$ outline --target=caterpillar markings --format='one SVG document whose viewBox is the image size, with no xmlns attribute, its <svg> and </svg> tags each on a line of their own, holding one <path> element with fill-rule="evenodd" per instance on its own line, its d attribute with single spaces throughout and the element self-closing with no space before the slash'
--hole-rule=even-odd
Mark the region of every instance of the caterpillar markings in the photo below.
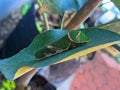
<svg viewBox="0 0 120 90">
<path fill-rule="evenodd" d="M 81 37 L 81 31 L 78 32 L 73 34 L 72 33 L 68 33 L 67 35 L 67 39 L 65 40 L 69 40 L 68 41 L 66 45 L 68 46 L 65 46 L 65 48 L 58 47 L 59 42 L 56 43 L 58 44 L 49 45 L 46 47 L 42 49 L 35 54 L 36 60 L 40 60 L 50 57 L 54 55 L 56 55 L 69 50 L 73 49 L 77 47 L 82 46 L 88 42 L 90 40 L 83 40 L 82 42 L 80 35 Z M 62 44 L 65 44 L 63 40 Z"/>
</svg>

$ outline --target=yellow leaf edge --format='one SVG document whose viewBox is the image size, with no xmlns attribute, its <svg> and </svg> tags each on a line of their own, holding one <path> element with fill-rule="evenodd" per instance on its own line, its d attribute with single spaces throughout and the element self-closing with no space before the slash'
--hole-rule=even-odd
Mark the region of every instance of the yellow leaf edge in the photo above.
<svg viewBox="0 0 120 90">
<path fill-rule="evenodd" d="M 103 49 L 107 47 L 115 44 L 119 44 L 120 42 L 120 41 L 116 41 L 114 42 L 103 44 L 89 48 L 84 50 L 71 55 L 65 58 L 58 62 L 54 63 L 55 64 L 61 63 L 75 58 L 81 56 L 85 55 L 98 50 L 101 49 Z M 14 77 L 14 80 L 25 74 L 30 71 L 34 69 L 33 67 L 23 66 L 25 67 L 21 67 L 20 70 L 19 68 Z"/>
</svg>

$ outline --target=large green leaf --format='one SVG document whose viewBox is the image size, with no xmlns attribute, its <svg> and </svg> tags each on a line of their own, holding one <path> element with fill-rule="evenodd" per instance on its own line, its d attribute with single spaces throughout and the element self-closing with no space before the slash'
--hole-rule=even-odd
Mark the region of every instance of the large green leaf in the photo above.
<svg viewBox="0 0 120 90">
<path fill-rule="evenodd" d="M 77 11 L 88 1 L 86 0 L 68 0 L 70 1 L 66 0 L 41 0 L 42 3 L 41 12 L 54 13 L 56 14 L 61 13 L 67 10 L 72 10 Z"/>
<path fill-rule="evenodd" d="M 75 32 L 76 34 L 76 31 L 78 32 L 82 32 L 80 31 L 82 30 L 71 31 L 65 30 L 50 30 L 40 34 L 36 36 L 36 37 L 30 45 L 26 48 L 20 51 L 19 53 L 12 57 L 4 59 L 5 60 L 0 61 L 0 70 L 4 75 L 7 79 L 14 79 L 20 76 L 21 75 L 16 74 L 17 73 L 19 69 L 20 73 L 24 73 L 23 74 L 27 72 L 27 70 L 21 69 L 24 71 L 20 71 L 20 69 L 25 66 L 32 67 L 41 67 L 53 64 L 54 63 L 55 63 L 68 60 L 79 56 L 84 55 L 89 53 L 106 47 L 115 44 L 120 43 L 120 35 L 116 33 L 106 30 L 95 28 L 88 28 L 81 31 L 91 39 L 90 40 L 88 39 L 80 41 L 79 43 L 84 43 L 84 44 L 76 47 L 71 48 L 60 53 L 42 59 L 36 60 L 35 54 L 39 52 L 46 47 L 50 45 L 57 45 L 55 44 L 58 40 L 59 41 L 64 38 L 64 37 L 68 35 L 68 33 Z M 84 42 L 88 41 L 85 44 Z M 29 69 L 31 68 L 26 68 Z M 17 75 L 16 77 L 15 74 Z M 66 39 L 68 39 L 67 37 Z"/>
<path fill-rule="evenodd" d="M 120 0 L 112 0 L 114 3 L 118 8 L 120 11 Z"/>
</svg>

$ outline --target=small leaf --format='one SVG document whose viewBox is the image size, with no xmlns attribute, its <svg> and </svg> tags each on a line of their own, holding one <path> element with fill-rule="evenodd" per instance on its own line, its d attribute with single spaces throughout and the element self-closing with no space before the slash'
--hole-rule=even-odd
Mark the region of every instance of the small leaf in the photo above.
<svg viewBox="0 0 120 90">
<path fill-rule="evenodd" d="M 7 80 L 2 82 L 2 87 L 6 89 L 4 90 L 11 90 L 15 89 L 16 86 L 14 81 L 11 81 Z"/>
</svg>

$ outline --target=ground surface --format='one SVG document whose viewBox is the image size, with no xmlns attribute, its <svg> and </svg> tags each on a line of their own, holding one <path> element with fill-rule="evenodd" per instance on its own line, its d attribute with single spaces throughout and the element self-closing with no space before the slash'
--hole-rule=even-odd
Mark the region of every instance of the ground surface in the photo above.
<svg viewBox="0 0 120 90">
<path fill-rule="evenodd" d="M 120 90 L 120 65 L 119 65 L 114 61 L 109 56 L 102 54 L 100 53 L 101 52 L 97 53 L 93 61 L 90 61 L 78 69 L 78 70 L 75 74 L 72 84 L 70 88 L 70 90 Z"/>
</svg>

